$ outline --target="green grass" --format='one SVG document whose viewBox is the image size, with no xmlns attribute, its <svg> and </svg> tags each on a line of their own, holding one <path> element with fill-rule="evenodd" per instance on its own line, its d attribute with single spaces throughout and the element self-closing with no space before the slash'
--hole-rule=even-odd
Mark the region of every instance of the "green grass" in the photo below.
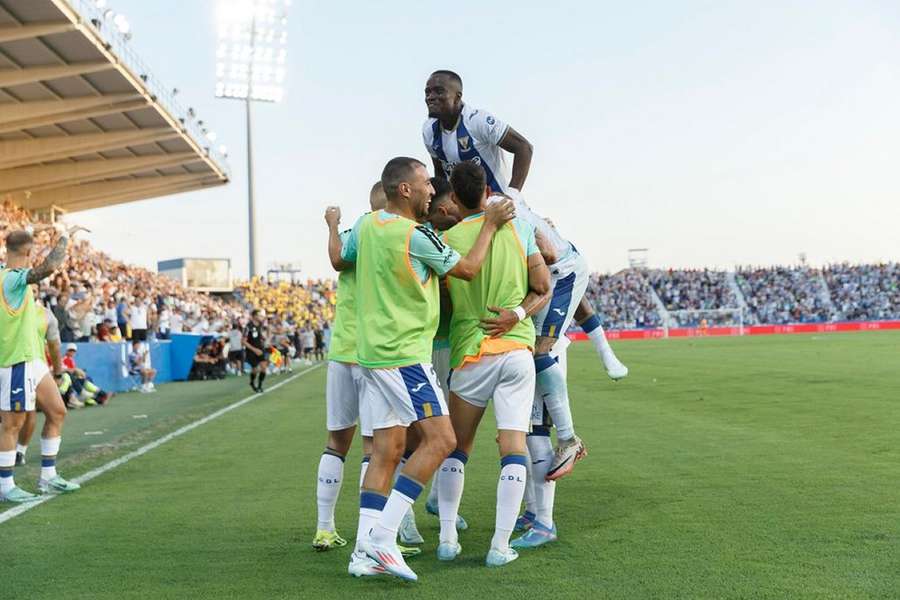
<svg viewBox="0 0 900 600">
<path fill-rule="evenodd" d="M 360 581 L 345 575 L 349 548 L 317 555 L 308 547 L 315 529 L 315 469 L 324 439 L 324 369 L 318 369 L 87 484 L 79 494 L 56 499 L 0 526 L 7 558 L 0 562 L 0 585 L 27 598 L 335 598 L 603 598 L 897 598 L 900 592 L 900 452 L 896 441 L 900 425 L 900 333 L 874 333 L 622 342 L 615 349 L 633 373 L 617 385 L 602 376 L 590 345 L 576 343 L 570 351 L 570 387 L 578 430 L 591 454 L 557 489 L 558 544 L 527 553 L 502 571 L 482 566 L 492 530 L 498 464 L 488 415 L 468 468 L 462 511 L 472 527 L 460 537 L 465 552 L 454 565 L 435 560 L 437 521 L 417 506 L 425 553 L 410 562 L 421 578 L 413 587 L 388 578 Z M 120 396 L 108 409 L 73 412 L 64 443 L 66 475 L 74 475 L 249 393 L 244 380 L 164 386 L 156 396 Z M 358 447 L 349 456 L 337 524 L 348 538 L 355 532 Z M 104 436 L 83 436 L 84 430 L 106 430 Z"/>
</svg>

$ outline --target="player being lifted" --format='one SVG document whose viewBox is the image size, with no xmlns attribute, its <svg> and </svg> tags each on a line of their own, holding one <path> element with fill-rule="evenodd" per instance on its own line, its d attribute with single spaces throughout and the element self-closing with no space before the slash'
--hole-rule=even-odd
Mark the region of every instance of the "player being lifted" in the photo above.
<svg viewBox="0 0 900 600">
<path fill-rule="evenodd" d="M 447 412 L 446 403 L 431 366 L 432 342 L 439 320 L 438 278 L 445 275 L 470 280 L 478 274 L 495 230 L 515 215 L 510 201 L 494 204 L 486 213 L 485 224 L 472 250 L 464 257 L 444 245 L 433 232 L 417 223 L 426 217 L 433 190 L 424 164 L 412 158 L 398 157 L 386 163 L 381 179 L 387 199 L 386 209 L 367 214 L 358 220 L 344 245 L 333 228 L 329 237 L 329 252 L 332 264 L 339 272 L 355 265 L 357 281 L 357 357 L 366 377 L 366 394 L 374 431 L 372 456 L 360 497 L 360 513 L 356 553 L 363 552 L 387 572 L 410 581 L 418 578 L 406 564 L 395 542 L 401 520 L 445 457 L 454 449 L 456 441 Z M 391 481 L 404 449 L 406 428 L 415 423 L 421 442 L 406 463 L 391 491 Z"/>
<path fill-rule="evenodd" d="M 437 555 L 440 560 L 453 560 L 461 552 L 455 522 L 463 490 L 465 465 L 473 446 L 476 431 L 489 400 L 493 400 L 501 467 L 497 491 L 495 531 L 486 560 L 487 566 L 502 566 L 519 557 L 509 544 L 525 489 L 527 463 L 526 442 L 535 389 L 535 369 L 532 354 L 536 331 L 530 317 L 550 300 L 550 274 L 536 245 L 534 227 L 518 217 L 496 232 L 481 272 L 471 282 L 447 281 L 453 308 L 450 330 L 452 376 L 450 380 L 450 414 L 457 442 L 456 448 L 442 464 L 438 477 L 441 530 Z M 458 252 L 468 251 L 482 229 L 489 190 L 484 169 L 473 162 L 463 162 L 454 167 L 451 179 L 453 201 L 458 205 L 463 220 L 444 234 L 444 241 Z"/>
<path fill-rule="evenodd" d="M 318 517 L 317 530 L 312 546 L 319 551 L 327 550 L 334 546 L 343 546 L 347 543 L 335 530 L 334 513 L 344 477 L 344 460 L 351 447 L 358 421 L 363 441 L 363 457 L 359 482 L 363 482 L 370 458 L 372 445 L 372 429 L 362 405 L 364 386 L 364 375 L 357 361 L 356 342 L 357 329 L 356 302 L 356 269 L 350 268 L 339 272 L 337 294 L 326 378 L 326 403 L 328 439 L 317 471 L 317 497 Z M 386 201 L 380 181 L 370 190 L 370 208 L 374 211 L 383 209 Z M 330 232 L 337 229 L 341 217 L 338 207 L 329 207 L 324 216 Z M 349 229 L 337 234 L 343 244 L 351 234 Z M 360 565 L 358 560 L 350 565 L 351 574 Z"/>
<path fill-rule="evenodd" d="M 437 173 L 449 176 L 456 164 L 467 161 L 480 164 L 485 170 L 489 187 L 493 192 L 506 194 L 515 200 L 517 215 L 534 225 L 538 233 L 538 241 L 552 275 L 553 298 L 535 318 L 537 333 L 535 357 L 538 390 L 557 428 L 558 446 L 546 477 L 556 479 L 570 472 L 576 459 L 585 454 L 584 445 L 574 432 L 565 376 L 549 353 L 556 341 L 562 337 L 579 309 L 582 318 L 579 322 L 597 349 L 609 376 L 615 380 L 627 376 L 627 370 L 615 356 L 606 339 L 598 318 L 584 295 L 588 281 L 587 264 L 572 244 L 560 236 L 556 229 L 528 208 L 520 194 L 529 170 L 532 154 L 531 144 L 520 134 L 486 111 L 471 108 L 462 101 L 462 80 L 453 71 L 439 70 L 430 76 L 424 89 L 429 118 L 423 126 L 423 141 L 432 158 Z M 512 177 L 508 179 L 501 148 L 514 155 Z"/>
<path fill-rule="evenodd" d="M 41 397 L 41 403 L 54 408 L 53 396 L 59 397 L 58 389 L 45 361 L 44 342 L 38 321 L 39 310 L 28 286 L 38 282 L 51 275 L 64 262 L 69 237 L 82 228 L 75 226 L 66 229 L 58 225 L 59 238 L 54 247 L 40 265 L 29 269 L 34 241 L 31 233 L 23 230 L 12 231 L 6 238 L 7 265 L 0 270 L 0 387 L 0 487 L 0 500 L 14 502 L 32 501 L 38 497 L 16 486 L 14 479 L 17 438 L 29 412 L 35 410 L 36 399 Z M 79 489 L 79 485 L 67 481 L 56 473 L 56 459 L 61 443 L 62 418 L 47 420 L 41 439 L 42 468 L 37 488 L 43 493 L 70 492 Z"/>
</svg>

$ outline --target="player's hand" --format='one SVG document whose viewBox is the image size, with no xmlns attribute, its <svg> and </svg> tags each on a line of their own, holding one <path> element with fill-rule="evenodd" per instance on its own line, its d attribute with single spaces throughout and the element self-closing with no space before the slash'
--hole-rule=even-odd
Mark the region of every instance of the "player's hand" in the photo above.
<svg viewBox="0 0 900 600">
<path fill-rule="evenodd" d="M 498 315 L 497 317 L 490 319 L 482 319 L 481 324 L 482 329 L 492 338 L 500 337 L 511 330 L 519 321 L 518 317 L 514 311 L 503 308 L 491 306 L 487 307 L 489 311 Z"/>
<path fill-rule="evenodd" d="M 254 347 L 253 352 L 258 356 L 262 356 L 263 353 L 262 350 L 256 349 Z"/>
<path fill-rule="evenodd" d="M 329 227 L 336 227 L 340 223 L 341 217 L 341 211 L 339 207 L 335 206 L 330 206 L 326 208 L 325 215 L 325 220 Z"/>
<path fill-rule="evenodd" d="M 486 221 L 494 225 L 498 228 L 515 217 L 515 207 L 511 200 L 505 199 L 490 204 L 485 210 L 485 215 Z"/>
</svg>

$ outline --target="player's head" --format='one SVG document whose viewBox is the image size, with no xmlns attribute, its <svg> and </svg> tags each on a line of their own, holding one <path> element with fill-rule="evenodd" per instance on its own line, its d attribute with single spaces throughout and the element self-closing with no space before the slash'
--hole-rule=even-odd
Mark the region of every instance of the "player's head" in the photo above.
<svg viewBox="0 0 900 600">
<path fill-rule="evenodd" d="M 446 70 L 437 70 L 431 74 L 426 83 L 425 92 L 425 99 L 429 117 L 438 118 L 448 115 L 457 115 L 461 109 L 462 103 L 462 81 L 459 75 L 452 71 Z"/>
<path fill-rule="evenodd" d="M 262 312 L 258 309 L 254 309 L 251 313 L 251 318 L 254 323 L 258 325 L 261 321 L 263 317 Z"/>
<path fill-rule="evenodd" d="M 435 192 L 431 200 L 427 219 L 437 231 L 444 231 L 449 229 L 458 223 L 462 219 L 458 208 L 451 198 L 451 190 L 449 182 L 445 179 L 440 177 L 432 177 L 431 182 Z"/>
<path fill-rule="evenodd" d="M 465 161 L 455 166 L 451 175 L 450 182 L 453 200 L 463 209 L 472 210 L 480 209 L 489 192 L 486 180 L 486 174 L 482 166 L 473 162 Z"/>
<path fill-rule="evenodd" d="M 387 201 L 383 186 L 381 181 L 377 181 L 370 190 L 370 207 L 373 212 L 379 210 L 384 209 Z"/>
<path fill-rule="evenodd" d="M 13 258 L 26 259 L 30 256 L 33 245 L 33 238 L 31 234 L 24 230 L 16 230 L 9 233 L 6 237 L 5 242 L 8 258 Z"/>
<path fill-rule="evenodd" d="M 429 204 L 434 192 L 426 167 L 422 162 L 416 159 L 407 157 L 396 157 L 389 161 L 382 172 L 381 181 L 388 202 L 403 205 L 408 205 L 416 220 L 421 221 L 427 217 Z"/>
</svg>

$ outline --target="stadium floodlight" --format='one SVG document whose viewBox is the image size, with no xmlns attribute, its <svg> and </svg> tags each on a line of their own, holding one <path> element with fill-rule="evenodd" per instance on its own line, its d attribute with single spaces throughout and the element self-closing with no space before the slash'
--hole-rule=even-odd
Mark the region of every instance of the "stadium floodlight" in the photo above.
<svg viewBox="0 0 900 600">
<path fill-rule="evenodd" d="M 249 246 L 249 272 L 251 278 L 257 274 L 256 262 L 255 208 L 254 204 L 251 121 L 251 103 L 255 101 L 266 102 L 280 102 L 283 98 L 286 73 L 287 45 L 287 12 L 292 0 L 218 0 L 217 11 L 216 82 L 215 96 L 219 98 L 240 100 L 245 103 L 247 140 Z"/>
</svg>

